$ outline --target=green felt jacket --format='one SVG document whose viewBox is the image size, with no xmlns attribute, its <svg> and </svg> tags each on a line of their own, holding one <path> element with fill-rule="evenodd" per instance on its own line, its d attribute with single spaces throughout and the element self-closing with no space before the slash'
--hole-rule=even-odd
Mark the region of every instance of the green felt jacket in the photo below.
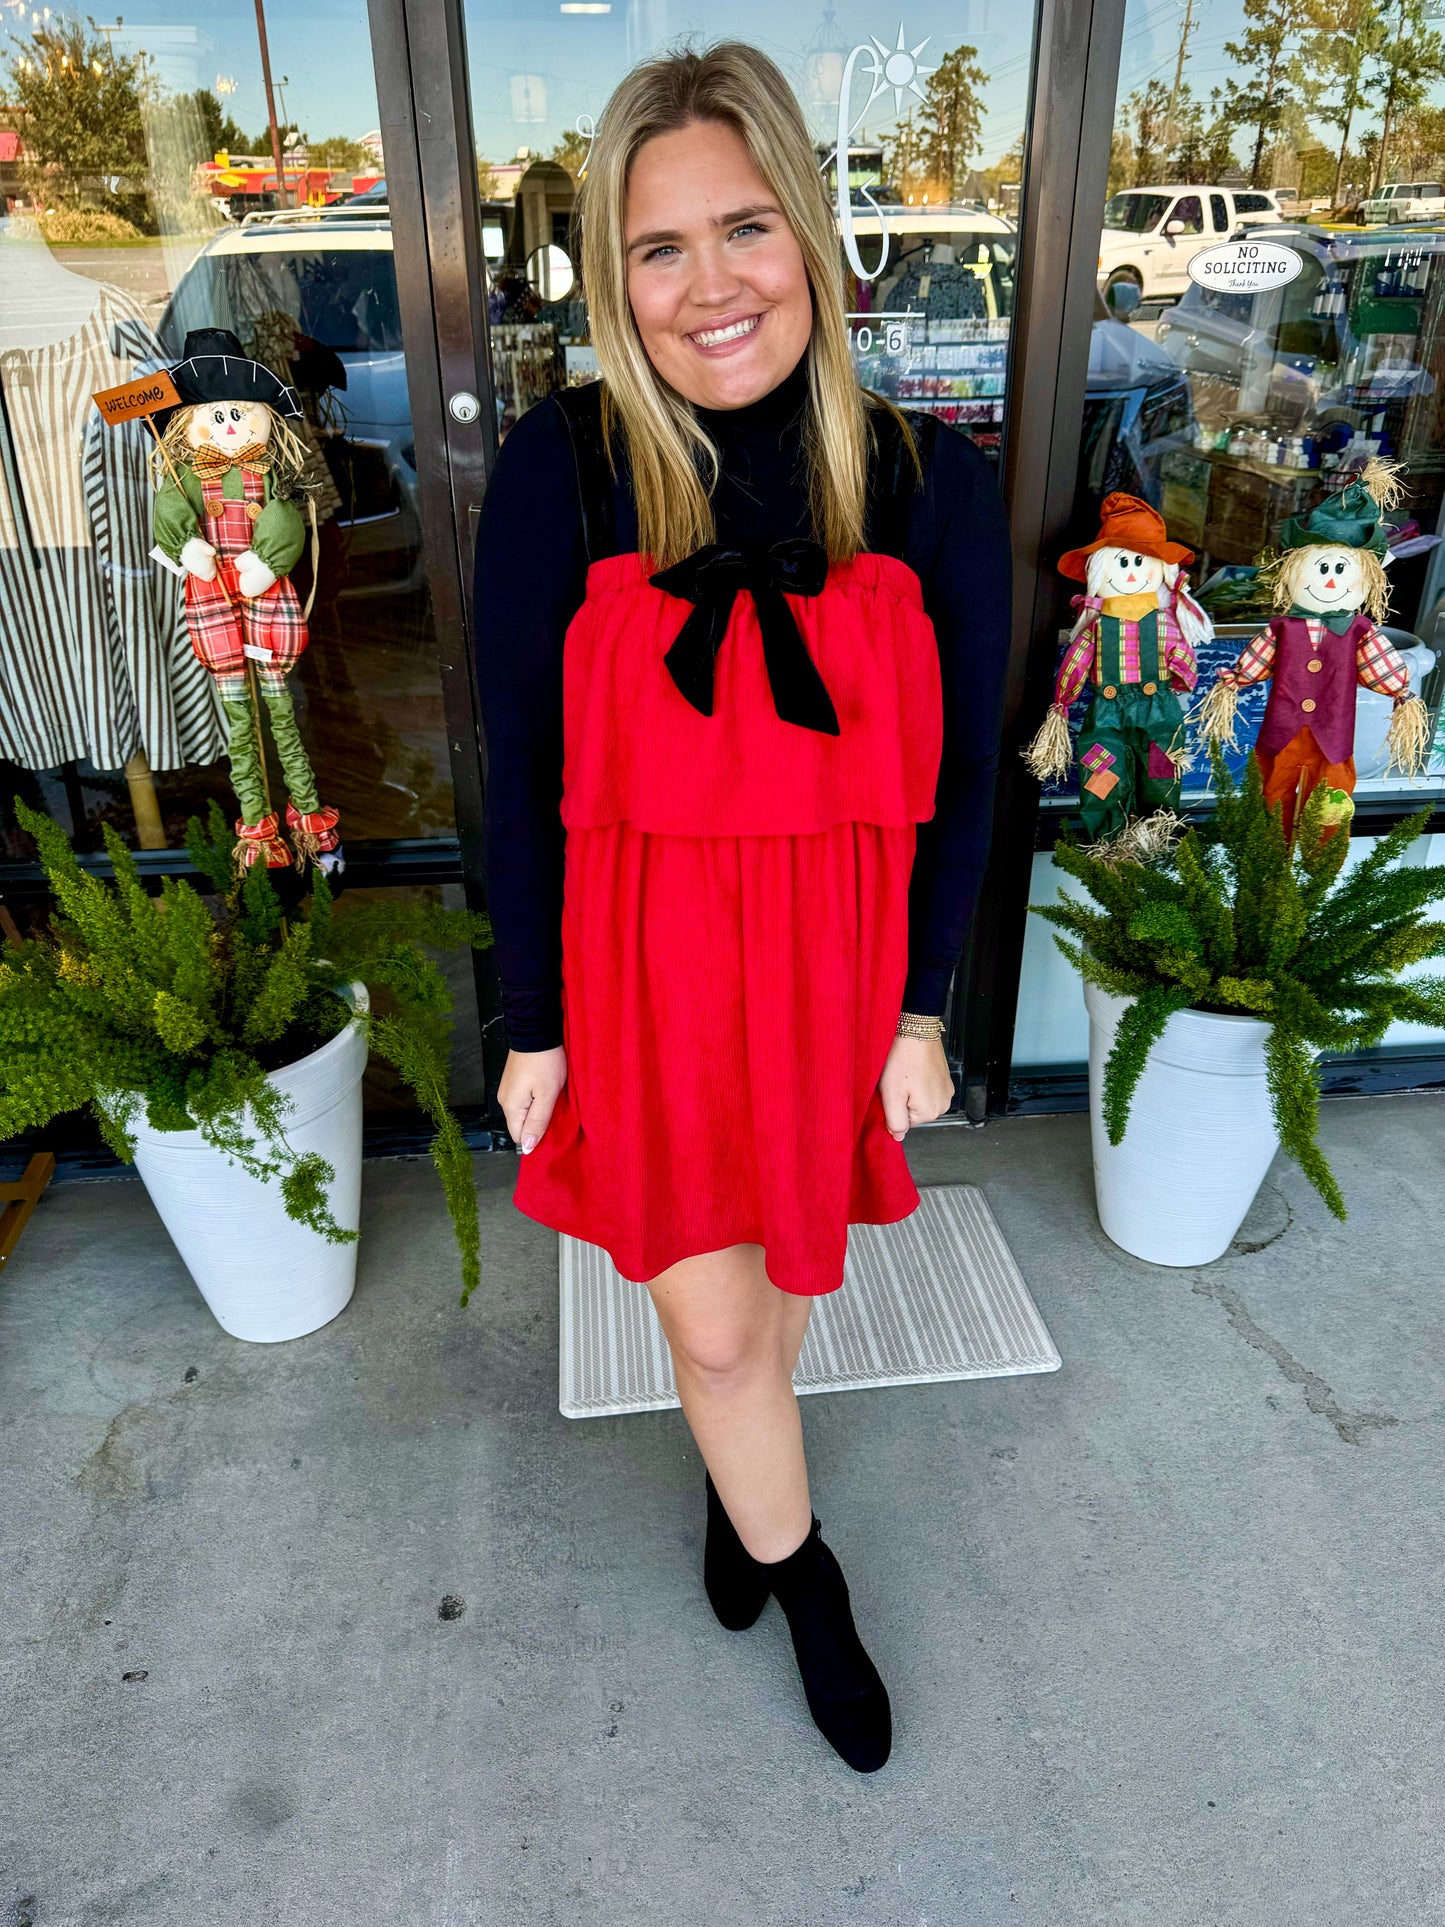
<svg viewBox="0 0 1445 1927">
<path fill-rule="evenodd" d="M 274 498 L 272 475 L 268 472 L 263 475 L 263 508 L 252 529 L 250 549 L 279 579 L 289 575 L 305 547 L 305 520 L 296 502 Z M 181 487 L 168 478 L 162 483 L 154 502 L 154 531 L 158 546 L 176 562 L 187 540 L 203 534 L 202 517 L 204 504 L 201 482 L 192 469 L 180 468 Z M 223 499 L 244 500 L 243 472 L 238 465 L 227 469 L 222 480 Z"/>
</svg>

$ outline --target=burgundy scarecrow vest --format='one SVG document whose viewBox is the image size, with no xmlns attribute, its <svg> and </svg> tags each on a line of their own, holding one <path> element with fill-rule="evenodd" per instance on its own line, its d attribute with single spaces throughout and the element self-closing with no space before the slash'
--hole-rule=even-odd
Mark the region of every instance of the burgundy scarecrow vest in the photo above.
<svg viewBox="0 0 1445 1927">
<path fill-rule="evenodd" d="M 1256 747 L 1261 752 L 1278 755 L 1302 727 L 1308 727 L 1328 762 L 1343 763 L 1353 755 L 1359 646 L 1374 624 L 1362 611 L 1343 634 L 1337 635 L 1322 621 L 1318 641 L 1312 644 L 1306 620 L 1286 615 L 1274 618 L 1268 626 L 1277 641 L 1271 692 Z"/>
</svg>

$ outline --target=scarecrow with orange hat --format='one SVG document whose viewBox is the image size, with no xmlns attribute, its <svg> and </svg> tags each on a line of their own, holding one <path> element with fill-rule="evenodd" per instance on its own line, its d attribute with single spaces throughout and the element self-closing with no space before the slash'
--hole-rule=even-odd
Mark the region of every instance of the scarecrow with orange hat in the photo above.
<svg viewBox="0 0 1445 1927">
<path fill-rule="evenodd" d="M 1087 837 L 1096 841 L 1119 834 L 1134 818 L 1179 806 L 1183 764 L 1184 716 L 1177 691 L 1191 692 L 1197 679 L 1196 650 L 1213 634 L 1209 619 L 1187 592 L 1183 564 L 1193 560 L 1193 551 L 1167 540 L 1164 520 L 1144 500 L 1115 492 L 1102 502 L 1100 534 L 1091 544 L 1063 555 L 1059 572 L 1085 584 L 1085 593 L 1071 600 L 1078 613 L 1059 671 L 1049 715 L 1023 756 L 1040 781 L 1063 777 L 1070 761 L 1069 706 L 1090 682 L 1094 692 L 1077 743 L 1081 812 Z"/>
<path fill-rule="evenodd" d="M 1279 805 L 1285 837 L 1292 835 L 1298 812 L 1315 787 L 1327 786 L 1323 835 L 1331 835 L 1352 817 L 1356 772 L 1353 758 L 1357 685 L 1394 697 L 1386 767 L 1417 775 L 1429 757 L 1429 711 L 1410 687 L 1409 666 L 1377 626 L 1387 614 L 1389 590 L 1385 574 L 1392 528 L 1383 516 L 1402 496 L 1394 464 L 1374 459 L 1357 478 L 1301 518 L 1288 520 L 1281 533 L 1281 555 L 1263 574 L 1272 584 L 1276 614 L 1217 681 L 1200 707 L 1199 724 L 1205 739 L 1233 746 L 1239 688 L 1267 679 L 1272 684 L 1255 748 L 1267 803 Z"/>
</svg>

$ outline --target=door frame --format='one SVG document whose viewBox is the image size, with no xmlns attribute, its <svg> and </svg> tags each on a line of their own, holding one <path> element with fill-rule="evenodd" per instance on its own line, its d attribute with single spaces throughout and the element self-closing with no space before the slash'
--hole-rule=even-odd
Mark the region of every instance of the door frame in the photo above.
<svg viewBox="0 0 1445 1927">
<path fill-rule="evenodd" d="M 1029 129 L 1048 128 L 1048 143 L 1027 139 L 1017 288 L 1003 446 L 1003 493 L 1013 545 L 1013 622 L 991 847 L 978 909 L 960 975 L 956 1028 L 966 1117 L 975 1124 L 1006 1109 L 1040 791 L 1020 754 L 1049 701 L 1067 597 L 1053 564 L 1065 541 L 1075 495 L 1096 291 L 1100 215 L 1106 192 L 1126 0 L 1042 0 L 1031 85 Z"/>
<path fill-rule="evenodd" d="M 1063 596 L 1051 564 L 1065 531 L 1074 493 L 1095 293 L 1098 226 L 1107 177 L 1126 0 L 1037 0 L 1001 480 L 1012 536 L 1014 606 L 992 845 L 977 915 L 951 997 L 947 1041 L 968 1119 L 976 1122 L 1005 1107 L 1039 792 L 1019 757 L 1023 731 L 1047 699 Z M 495 395 L 482 290 L 486 284 L 462 0 L 368 0 L 424 527 L 456 799 L 460 868 L 471 906 L 486 908 L 482 802 L 487 763 L 472 649 L 472 551 L 480 505 L 497 450 Z M 491 951 L 477 954 L 485 1068 L 496 1141 L 505 1143 L 493 1094 L 507 1055 Z M 460 420 L 450 405 L 461 394 L 476 397 L 478 413 Z"/>
</svg>

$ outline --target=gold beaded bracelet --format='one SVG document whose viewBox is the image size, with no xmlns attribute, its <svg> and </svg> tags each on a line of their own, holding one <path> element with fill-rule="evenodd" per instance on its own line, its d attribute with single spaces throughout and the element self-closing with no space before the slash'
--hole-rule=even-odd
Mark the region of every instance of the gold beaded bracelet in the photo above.
<svg viewBox="0 0 1445 1927">
<path fill-rule="evenodd" d="M 900 1015 L 895 1035 L 942 1039 L 943 1033 L 943 1022 L 941 1017 L 906 1013 Z"/>
</svg>

